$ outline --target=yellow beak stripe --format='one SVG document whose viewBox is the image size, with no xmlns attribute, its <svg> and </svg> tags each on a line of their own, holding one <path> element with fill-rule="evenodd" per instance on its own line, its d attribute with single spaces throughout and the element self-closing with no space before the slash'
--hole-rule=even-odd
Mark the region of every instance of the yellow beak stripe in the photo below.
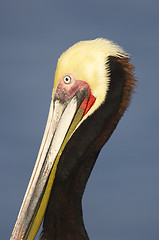
<svg viewBox="0 0 159 240">
<path fill-rule="evenodd" d="M 49 177 L 45 191 L 41 201 L 37 207 L 37 211 L 34 214 L 34 216 L 25 236 L 22 236 L 22 240 L 34 240 L 35 237 L 39 229 L 45 213 L 49 199 L 51 191 L 55 177 L 56 172 L 58 163 L 61 155 L 66 145 L 74 131 L 78 124 L 82 118 L 84 113 L 84 110 L 80 107 L 77 112 L 70 127 L 64 140 L 62 144 L 58 154 L 55 160 L 53 167 L 49 176 Z"/>
</svg>

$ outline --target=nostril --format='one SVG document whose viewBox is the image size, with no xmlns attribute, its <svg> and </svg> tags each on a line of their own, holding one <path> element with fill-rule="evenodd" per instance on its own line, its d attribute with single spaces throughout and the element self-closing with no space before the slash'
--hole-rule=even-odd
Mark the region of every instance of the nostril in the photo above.
<svg viewBox="0 0 159 240">
<path fill-rule="evenodd" d="M 63 96 L 66 96 L 67 94 L 65 90 L 61 90 L 63 91 L 61 92 Z"/>
</svg>

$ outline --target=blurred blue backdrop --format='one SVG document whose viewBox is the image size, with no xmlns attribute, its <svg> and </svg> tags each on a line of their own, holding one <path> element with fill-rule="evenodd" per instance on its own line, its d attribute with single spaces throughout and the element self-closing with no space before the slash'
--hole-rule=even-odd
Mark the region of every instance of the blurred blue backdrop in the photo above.
<svg viewBox="0 0 159 240">
<path fill-rule="evenodd" d="M 84 218 L 87 231 L 91 240 L 159 240 L 159 234 L 159 121 L 159 104 L 158 95 L 159 82 L 158 77 L 159 59 L 159 0 L 153 0 L 120 0 L 116 1 L 96 0 L 66 0 L 45 0 L 0 0 L 0 96 L 0 189 L 1 193 L 0 202 L 0 239 L 9 239 L 34 165 L 41 141 L 47 117 L 52 91 L 54 74 L 58 57 L 70 46 L 80 40 L 93 39 L 97 37 L 103 37 L 114 41 L 123 47 L 132 57 L 132 63 L 136 66 L 135 73 L 139 84 L 133 97 L 131 105 L 125 114 L 111 138 L 101 152 L 88 183 L 83 199 Z"/>
</svg>

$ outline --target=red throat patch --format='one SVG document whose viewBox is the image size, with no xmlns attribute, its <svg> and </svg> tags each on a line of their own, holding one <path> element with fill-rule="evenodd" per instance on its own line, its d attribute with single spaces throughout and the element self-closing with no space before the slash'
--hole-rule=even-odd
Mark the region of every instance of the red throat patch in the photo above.
<svg viewBox="0 0 159 240">
<path fill-rule="evenodd" d="M 80 107 L 82 108 L 84 112 L 83 116 L 85 116 L 90 109 L 93 105 L 96 100 L 96 99 L 92 94 L 90 88 L 87 90 L 89 91 L 88 96 L 88 98 L 85 98 Z"/>
</svg>

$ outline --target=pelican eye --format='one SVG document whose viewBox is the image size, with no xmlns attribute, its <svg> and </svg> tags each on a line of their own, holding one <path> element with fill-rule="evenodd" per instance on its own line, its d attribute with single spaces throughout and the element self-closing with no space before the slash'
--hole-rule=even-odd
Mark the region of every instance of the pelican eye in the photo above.
<svg viewBox="0 0 159 240">
<path fill-rule="evenodd" d="M 67 84 L 69 84 L 71 81 L 71 77 L 68 75 L 67 74 L 64 78 L 64 82 Z"/>
</svg>

